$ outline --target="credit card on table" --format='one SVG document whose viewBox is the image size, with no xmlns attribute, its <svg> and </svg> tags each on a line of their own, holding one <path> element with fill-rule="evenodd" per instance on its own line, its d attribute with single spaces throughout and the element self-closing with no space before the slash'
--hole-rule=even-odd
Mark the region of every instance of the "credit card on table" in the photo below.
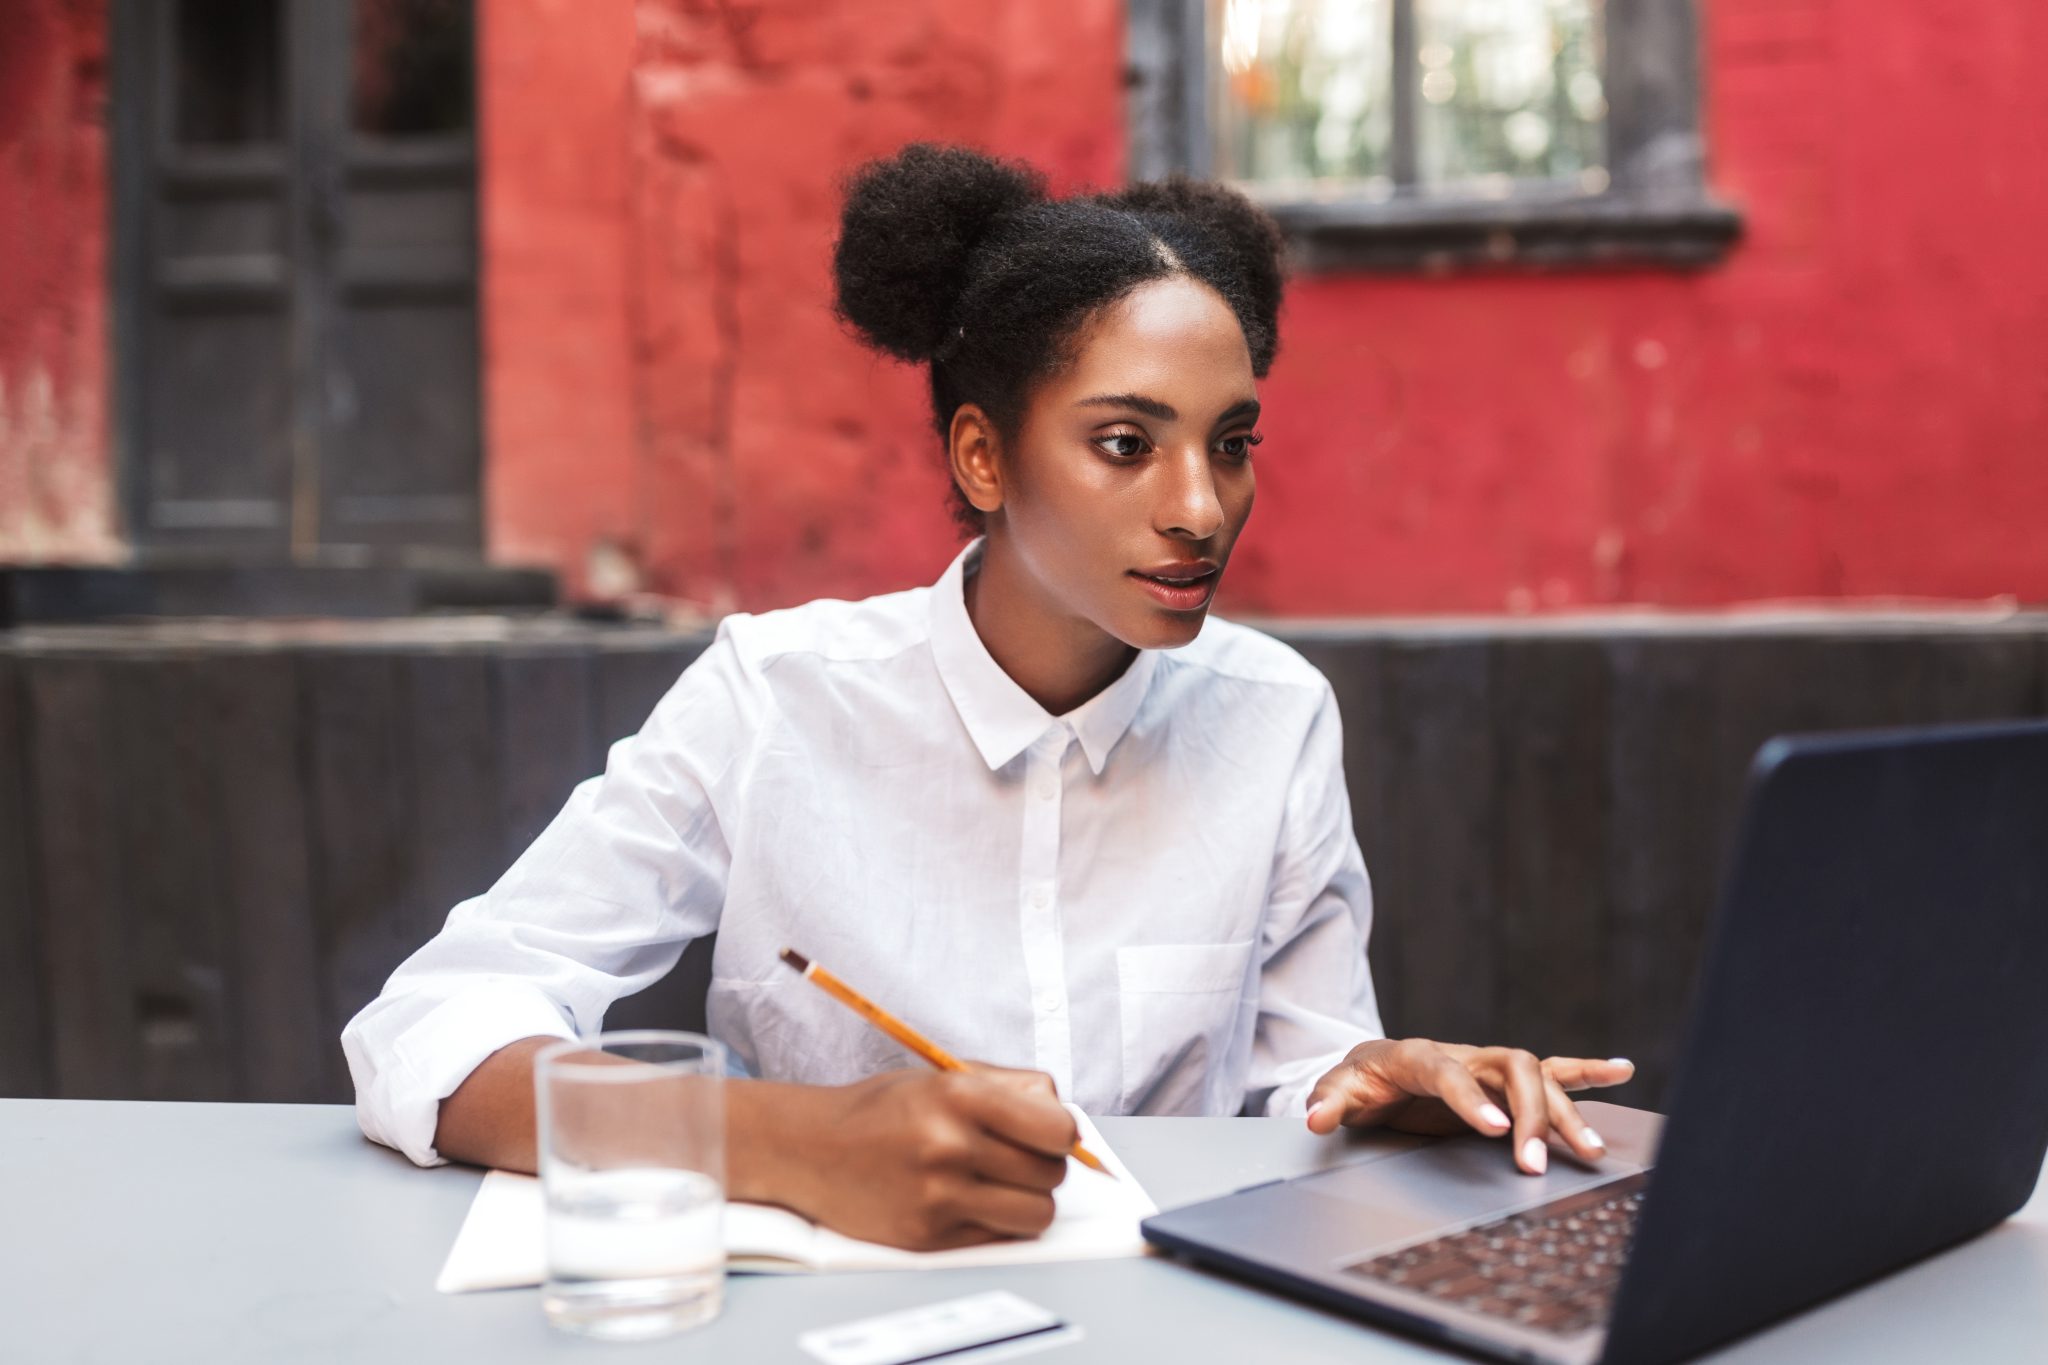
<svg viewBox="0 0 2048 1365">
<path fill-rule="evenodd" d="M 801 1349 L 825 1365 L 908 1365 L 943 1361 L 945 1365 L 982 1365 L 1078 1340 L 1083 1333 L 1051 1312 L 1006 1291 L 995 1291 L 881 1315 L 804 1333 L 797 1338 Z"/>
</svg>

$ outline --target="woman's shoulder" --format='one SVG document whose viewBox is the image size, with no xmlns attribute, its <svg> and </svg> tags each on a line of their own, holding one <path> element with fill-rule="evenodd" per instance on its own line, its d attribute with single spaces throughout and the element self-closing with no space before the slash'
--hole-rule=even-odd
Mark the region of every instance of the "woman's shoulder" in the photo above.
<svg viewBox="0 0 2048 1365">
<path fill-rule="evenodd" d="M 717 636 L 750 668 L 765 669 L 781 658 L 799 654 L 825 660 L 857 661 L 890 657 L 929 639 L 928 587 L 922 587 L 856 600 L 821 598 L 795 606 L 757 613 L 735 613 L 720 620 Z"/>
<path fill-rule="evenodd" d="M 1250 626 L 1210 614 L 1197 638 L 1182 648 L 1164 652 L 1163 657 L 1176 668 L 1244 682 L 1322 693 L 1329 690 L 1329 684 L 1319 669 L 1289 644 Z"/>
<path fill-rule="evenodd" d="M 804 703 L 796 709 L 817 716 L 816 698 L 835 692 L 833 675 L 858 669 L 861 662 L 890 659 L 928 639 L 926 588 L 858 600 L 819 599 L 789 608 L 726 615 L 718 622 L 714 638 L 688 665 L 657 707 L 650 725 L 669 726 L 679 742 L 698 750 L 743 748 L 771 732 L 764 722 L 773 714 L 792 715 L 791 699 Z"/>
</svg>

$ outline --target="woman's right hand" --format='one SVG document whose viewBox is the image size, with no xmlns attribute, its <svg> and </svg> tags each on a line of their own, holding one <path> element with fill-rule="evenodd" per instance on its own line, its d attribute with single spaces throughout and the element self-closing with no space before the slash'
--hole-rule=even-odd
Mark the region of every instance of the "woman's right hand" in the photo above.
<svg viewBox="0 0 2048 1365">
<path fill-rule="evenodd" d="M 845 1235 L 915 1250 L 936 1250 L 1040 1234 L 1054 1218 L 1053 1190 L 1062 1181 L 1077 1132 L 1072 1116 L 1056 1099 L 1050 1079 L 1036 1073 L 980 1068 L 970 1072 L 894 1071 L 841 1087 L 813 1087 L 737 1082 L 728 1087 L 732 1197 L 783 1204 Z"/>
</svg>

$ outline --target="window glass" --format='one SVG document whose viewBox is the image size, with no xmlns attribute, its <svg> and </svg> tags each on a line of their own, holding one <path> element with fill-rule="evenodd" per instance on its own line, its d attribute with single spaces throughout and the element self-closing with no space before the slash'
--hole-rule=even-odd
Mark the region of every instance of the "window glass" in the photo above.
<svg viewBox="0 0 2048 1365">
<path fill-rule="evenodd" d="M 258 145 L 278 142 L 282 128 L 282 55 L 281 0 L 176 0 L 173 22 L 172 125 L 176 142 L 186 145 Z"/>
<path fill-rule="evenodd" d="M 1213 118 L 1216 173 L 1235 179 L 1301 189 L 1322 180 L 1364 181 L 1391 189 L 1391 0 L 1223 0 L 1212 9 L 1210 66 L 1217 79 Z"/>
<path fill-rule="evenodd" d="M 1605 102 L 1601 77 L 1600 0 L 1416 0 L 1419 179 L 1426 185 L 1483 190 L 1517 180 L 1577 180 L 1590 190 L 1603 189 Z"/>
<path fill-rule="evenodd" d="M 359 133 L 386 138 L 444 135 L 468 131 L 472 125 L 472 6 L 469 0 L 355 0 L 352 84 L 352 124 Z"/>
<path fill-rule="evenodd" d="M 1219 174 L 1300 194 L 1340 184 L 1348 191 L 1391 192 L 1395 170 L 1397 64 L 1407 64 L 1413 111 L 1415 177 L 1421 188 L 1468 194 L 1502 193 L 1519 181 L 1562 181 L 1587 191 L 1604 189 L 1605 100 L 1602 82 L 1602 0 L 1413 0 L 1410 50 L 1395 51 L 1395 0 L 1212 0 L 1209 31 L 1214 165 Z"/>
</svg>

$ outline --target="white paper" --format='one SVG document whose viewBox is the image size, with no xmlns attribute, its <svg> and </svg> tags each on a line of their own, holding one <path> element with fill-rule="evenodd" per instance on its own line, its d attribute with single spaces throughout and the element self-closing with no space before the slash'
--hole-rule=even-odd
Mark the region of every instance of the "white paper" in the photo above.
<svg viewBox="0 0 2048 1365">
<path fill-rule="evenodd" d="M 1067 1178 L 1055 1192 L 1056 1219 L 1040 1238 L 933 1252 L 912 1252 L 847 1237 L 812 1224 L 788 1210 L 745 1203 L 727 1204 L 724 1225 L 730 1268 L 737 1272 L 796 1273 L 816 1271 L 988 1266 L 1143 1255 L 1148 1251 L 1137 1224 L 1158 1210 L 1089 1119 L 1071 1105 L 1084 1144 L 1118 1176 L 1114 1180 L 1070 1160 Z M 453 1293 L 538 1285 L 545 1279 L 544 1198 L 538 1178 L 494 1170 L 486 1175 L 435 1284 L 440 1293 Z"/>
</svg>

